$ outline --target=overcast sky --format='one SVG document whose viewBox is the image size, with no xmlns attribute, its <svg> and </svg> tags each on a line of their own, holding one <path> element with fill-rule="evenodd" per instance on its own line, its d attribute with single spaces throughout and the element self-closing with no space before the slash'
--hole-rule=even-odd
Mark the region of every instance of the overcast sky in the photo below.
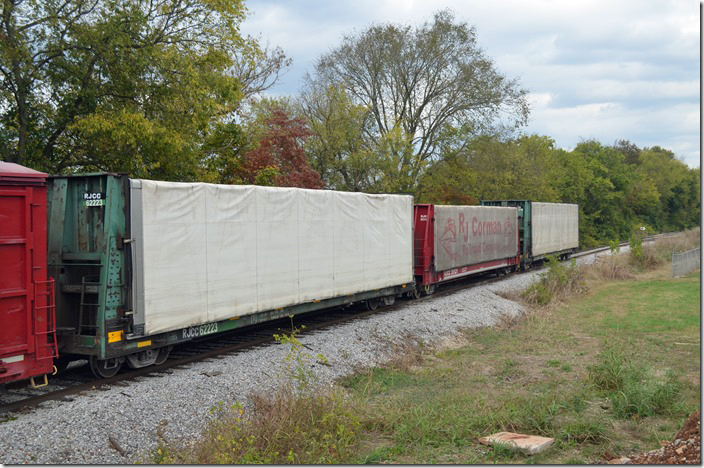
<svg viewBox="0 0 704 468">
<path fill-rule="evenodd" d="M 339 45 L 343 35 L 362 31 L 375 22 L 418 24 L 431 19 L 433 12 L 446 8 L 453 10 L 457 19 L 476 27 L 478 42 L 500 71 L 509 77 L 519 79 L 522 86 L 530 92 L 531 111 L 529 123 L 521 132 L 551 136 L 560 148 L 569 150 L 582 141 L 593 138 L 609 146 L 619 139 L 627 139 L 641 147 L 658 145 L 671 150 L 691 167 L 700 166 L 699 140 L 700 122 L 700 33 L 699 0 L 425 0 L 244 0 L 250 15 L 243 25 L 243 33 L 261 37 L 262 42 L 282 47 L 294 64 L 271 92 L 277 95 L 294 95 L 299 92 L 303 73 L 312 70 L 317 58 Z"/>
</svg>

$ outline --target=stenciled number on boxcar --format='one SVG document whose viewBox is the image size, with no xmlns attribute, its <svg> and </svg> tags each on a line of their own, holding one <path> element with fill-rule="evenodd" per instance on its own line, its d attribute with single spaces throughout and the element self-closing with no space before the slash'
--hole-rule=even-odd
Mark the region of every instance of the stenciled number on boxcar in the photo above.
<svg viewBox="0 0 704 468">
<path fill-rule="evenodd" d="M 218 329 L 218 323 L 209 323 L 203 325 L 191 327 L 184 328 L 182 331 L 182 339 L 190 339 L 199 337 L 210 334 L 217 333 Z"/>
<path fill-rule="evenodd" d="M 84 193 L 83 196 L 84 203 L 86 207 L 105 206 L 105 198 L 106 198 L 104 193 L 96 192 L 89 193 Z"/>
</svg>

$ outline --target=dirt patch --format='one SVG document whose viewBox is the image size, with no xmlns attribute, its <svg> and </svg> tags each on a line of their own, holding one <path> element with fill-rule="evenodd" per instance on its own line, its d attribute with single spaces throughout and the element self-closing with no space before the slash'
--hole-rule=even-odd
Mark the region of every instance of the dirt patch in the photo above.
<svg viewBox="0 0 704 468">
<path fill-rule="evenodd" d="M 437 346 L 438 351 L 452 350 L 459 349 L 468 345 L 469 341 L 465 335 L 459 334 L 453 334 L 442 338 L 440 342 Z"/>
<path fill-rule="evenodd" d="M 608 464 L 701 464 L 701 443 L 700 412 L 698 411 L 689 416 L 681 429 L 676 435 L 673 441 L 665 441 L 660 449 L 637 455 L 619 458 L 615 457 L 609 460 Z"/>
</svg>

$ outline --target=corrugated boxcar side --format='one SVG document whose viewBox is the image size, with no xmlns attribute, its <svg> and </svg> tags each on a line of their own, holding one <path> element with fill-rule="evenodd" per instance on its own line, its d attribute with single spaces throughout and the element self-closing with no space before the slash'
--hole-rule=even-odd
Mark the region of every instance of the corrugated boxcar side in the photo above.
<svg viewBox="0 0 704 468">
<path fill-rule="evenodd" d="M 50 287 L 47 276 L 46 174 L 16 164 L 0 162 L 0 384 L 52 372 L 55 349 L 53 338 L 54 325 L 49 307 Z"/>
<path fill-rule="evenodd" d="M 435 205 L 435 243 L 434 250 L 436 271 L 444 271 L 453 268 L 516 256 L 518 251 L 517 218 L 517 209 L 513 207 L 471 206 L 443 206 Z"/>
<path fill-rule="evenodd" d="M 153 334 L 283 307 L 412 282 L 412 197 L 284 188 L 177 183 L 133 180 L 132 203 L 141 203 L 141 207 L 132 209 L 133 233 L 142 231 L 142 238 L 135 241 L 138 254 L 142 259 L 143 283 L 136 307 L 143 307 L 146 334 Z"/>
<path fill-rule="evenodd" d="M 578 204 L 567 204 L 532 202 L 532 255 L 536 256 L 571 249 L 578 247 Z"/>
</svg>

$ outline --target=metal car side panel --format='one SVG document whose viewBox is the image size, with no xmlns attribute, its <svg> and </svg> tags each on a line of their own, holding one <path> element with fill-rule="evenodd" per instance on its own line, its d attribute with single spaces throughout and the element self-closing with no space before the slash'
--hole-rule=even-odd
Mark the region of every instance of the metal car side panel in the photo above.
<svg viewBox="0 0 704 468">
<path fill-rule="evenodd" d="M 500 259 L 516 256 L 518 252 L 517 217 L 517 209 L 513 207 L 473 206 L 445 206 L 435 205 L 434 240 L 435 270 L 440 271 Z"/>
</svg>

